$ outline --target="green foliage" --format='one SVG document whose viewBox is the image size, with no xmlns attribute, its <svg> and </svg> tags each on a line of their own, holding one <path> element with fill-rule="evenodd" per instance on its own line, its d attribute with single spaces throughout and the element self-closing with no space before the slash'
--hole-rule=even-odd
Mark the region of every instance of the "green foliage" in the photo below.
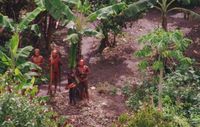
<svg viewBox="0 0 200 127">
<path fill-rule="evenodd" d="M 59 124 L 57 124 L 57 120 L 53 118 L 57 115 L 51 110 L 51 109 L 44 105 L 41 105 L 39 101 L 36 98 L 32 100 L 28 99 L 28 98 L 21 95 L 4 93 L 5 94 L 1 94 L 0 99 L 0 126 L 5 127 L 49 127 L 55 127 Z"/>
<path fill-rule="evenodd" d="M 132 118 L 128 124 L 128 127 L 156 127 L 154 126 L 163 127 L 170 127 L 170 124 L 168 120 L 164 118 L 164 117 L 161 112 L 159 112 L 154 109 L 150 107 L 146 107 L 136 113 L 133 118 Z"/>
<path fill-rule="evenodd" d="M 6 16 L 4 16 L 4 15 L 0 13 L 0 26 L 2 27 L 6 27 L 13 31 L 15 30 L 13 29 L 15 29 L 13 25 L 13 21 Z"/>
<path fill-rule="evenodd" d="M 2 72 L 0 80 L 1 81 L 2 91 L 7 87 L 12 91 L 12 90 L 16 91 L 14 90 L 20 91 L 18 90 L 33 88 L 34 90 L 36 89 L 32 87 L 35 81 L 34 74 L 29 72 L 32 69 L 40 69 L 38 66 L 30 62 L 27 62 L 26 58 L 29 56 L 33 48 L 30 46 L 28 46 L 23 48 L 19 48 L 19 36 L 16 32 L 5 46 L 5 50 L 1 51 L 0 52 L 0 57 L 1 67 Z M 33 92 L 36 93 L 36 92 L 37 91 Z"/>
<path fill-rule="evenodd" d="M 125 113 L 123 114 L 121 114 L 118 118 L 119 123 L 121 124 L 125 124 L 129 119 L 129 115 Z"/>
<path fill-rule="evenodd" d="M 86 15 L 89 15 L 91 12 L 91 5 L 88 0 L 84 0 L 83 4 L 80 0 L 79 1 L 76 8 L 77 8 L 78 11 Z"/>
<path fill-rule="evenodd" d="M 146 11 L 148 9 L 152 7 L 153 5 L 150 1 L 146 0 L 139 0 L 139 1 L 131 3 L 132 4 L 129 4 L 127 8 L 122 12 L 122 18 L 124 18 L 129 21 L 129 20 L 133 20 L 138 18 L 138 17 L 141 13 Z"/>
<path fill-rule="evenodd" d="M 200 109 L 199 111 L 200 99 L 199 93 L 200 85 L 200 72 L 192 68 L 190 68 L 186 70 L 176 70 L 176 71 L 172 73 L 167 75 L 166 78 L 163 96 L 167 96 L 170 100 L 170 106 L 173 106 L 178 105 L 177 109 L 176 110 L 176 114 L 186 116 L 184 117 L 188 118 L 190 124 L 195 127 L 198 127 L 200 124 L 199 119 L 200 121 Z M 167 107 L 169 104 L 167 100 L 165 103 Z"/>
<path fill-rule="evenodd" d="M 80 47 L 83 35 L 84 36 L 94 36 L 98 38 L 102 38 L 102 33 L 97 31 L 93 29 L 87 28 L 86 25 L 87 21 L 86 23 L 84 16 L 83 18 L 83 15 L 79 15 L 81 16 L 77 17 L 75 21 L 73 21 L 69 22 L 67 26 L 69 30 L 66 40 L 70 43 L 69 61 L 69 66 L 70 68 L 74 68 L 76 67 L 78 55 L 81 55 L 79 54 L 77 53 L 80 52 L 81 52 L 81 47 Z"/>
<path fill-rule="evenodd" d="M 155 97 L 153 101 L 157 104 L 157 99 L 156 84 L 152 81 L 153 82 L 148 81 L 144 81 L 140 83 L 139 83 L 134 91 L 130 92 L 127 93 L 129 93 L 127 97 L 128 97 L 127 104 L 133 111 L 135 111 L 139 110 L 141 106 L 145 103 L 150 103 L 148 104 L 152 103 L 151 101 L 151 97 Z M 131 89 L 132 88 L 129 88 L 129 92 Z"/>
<path fill-rule="evenodd" d="M 98 19 L 99 20 L 108 19 L 109 16 L 113 15 L 117 15 L 123 10 L 126 8 L 126 4 L 124 3 L 117 3 L 119 4 L 112 5 L 98 10 L 94 12 L 88 16 L 89 21 L 94 21 Z"/>
<path fill-rule="evenodd" d="M 192 65 L 192 60 L 189 58 L 184 56 L 184 52 L 188 46 L 192 41 L 186 38 L 185 39 L 181 32 L 176 30 L 167 32 L 159 29 L 154 32 L 144 36 L 139 41 L 145 45 L 142 50 L 135 53 L 138 57 L 147 58 L 139 64 L 141 69 L 146 69 L 150 67 L 150 69 L 154 70 L 155 79 L 144 82 L 142 84 L 136 92 L 136 94 L 132 94 L 128 100 L 129 106 L 133 107 L 135 111 L 145 102 L 147 102 L 157 106 L 160 102 L 163 103 L 163 108 L 165 115 L 175 120 L 174 126 L 195 126 L 200 124 L 197 122 L 199 118 L 198 112 L 199 107 L 196 105 L 199 105 L 198 96 L 199 96 L 197 91 L 199 88 L 199 74 L 189 67 Z M 162 70 L 167 68 L 170 69 L 171 73 L 164 71 L 164 72 Z M 158 74 L 157 71 L 163 72 Z M 144 85 L 147 83 L 148 81 L 148 85 Z M 156 84 L 159 84 L 157 88 Z M 137 92 L 141 90 L 143 92 Z M 182 118 L 183 115 L 186 118 Z M 157 95 L 157 90 L 159 91 Z M 159 78 L 159 83 L 158 80 L 158 76 Z M 174 72 L 171 70 L 175 70 Z"/>
<path fill-rule="evenodd" d="M 185 8 L 175 7 L 171 6 L 178 0 L 157 0 L 156 2 L 158 6 L 153 6 L 161 12 L 162 24 L 162 28 L 167 31 L 167 16 L 170 11 L 179 11 L 184 12 L 190 16 L 190 18 L 192 18 L 196 20 L 200 21 L 200 16 L 197 12 L 196 14 L 195 12 Z M 181 0 L 182 3 L 183 1 L 183 4 L 189 4 L 190 2 L 190 0 Z M 179 2 L 181 1 L 179 0 L 177 1 Z"/>
<path fill-rule="evenodd" d="M 69 6 L 68 6 L 65 4 L 60 0 L 43 0 L 44 5 L 45 7 L 52 16 L 56 19 L 66 20 L 70 21 L 74 19 L 75 19 L 73 12 L 70 10 Z"/>
<path fill-rule="evenodd" d="M 0 15 L 0 24 L 1 26 L 9 28 L 11 31 L 16 32 L 21 32 L 27 28 L 28 28 L 29 25 L 37 16 L 38 15 L 45 10 L 43 7 L 37 7 L 36 9 L 31 12 L 27 13 L 22 19 L 20 23 L 15 23 L 10 19 L 8 17 L 1 14 Z"/>
<path fill-rule="evenodd" d="M 191 7 L 200 5 L 200 0 L 177 0 L 179 4 L 180 4 L 185 7 L 186 6 L 187 7 Z"/>
<path fill-rule="evenodd" d="M 41 7 L 38 7 L 31 12 L 27 13 L 21 21 L 17 26 L 17 30 L 18 28 L 17 32 L 18 30 L 19 32 L 25 30 L 29 25 L 39 14 L 45 10 L 45 9 Z"/>
<path fill-rule="evenodd" d="M 174 124 L 173 122 L 174 127 L 198 127 L 200 124 L 199 122 L 200 116 L 199 117 L 200 112 L 199 108 L 200 102 L 199 94 L 200 80 L 200 72 L 192 68 L 188 69 L 176 70 L 176 71 L 169 74 L 164 77 L 165 81 L 162 95 L 163 109 L 164 116 L 169 119 L 174 119 Z M 153 81 L 148 80 L 148 81 L 137 84 L 137 87 L 134 92 L 131 92 L 128 97 L 127 104 L 134 112 L 138 112 L 141 107 L 147 103 L 152 105 L 157 106 L 158 101 L 158 97 L 156 83 Z M 129 90 L 131 89 L 130 87 Z"/>
<path fill-rule="evenodd" d="M 142 69 L 146 69 L 148 65 L 149 66 L 154 70 L 156 71 L 161 69 L 162 68 L 167 65 L 173 67 L 173 66 L 186 67 L 192 64 L 192 60 L 189 58 L 184 56 L 184 52 L 191 42 L 191 40 L 184 38 L 184 34 L 177 30 L 168 32 L 167 32 L 161 29 L 158 29 L 153 32 L 146 35 L 139 39 L 140 43 L 142 43 L 146 45 L 140 50 L 135 53 L 136 56 L 143 58 L 148 58 L 148 64 L 146 60 L 145 60 L 140 63 L 140 68 Z M 170 62 L 165 62 L 168 60 Z"/>
<path fill-rule="evenodd" d="M 123 94 L 127 97 L 131 96 L 131 95 L 133 91 L 132 89 L 134 89 L 128 84 L 129 85 L 126 84 L 122 89 Z"/>
<path fill-rule="evenodd" d="M 126 22 L 131 21 L 137 19 L 140 15 L 141 14 L 150 7 L 151 3 L 146 0 L 140 0 L 140 1 L 132 3 L 129 5 L 123 2 L 115 3 L 115 2 L 112 4 L 106 7 L 100 9 L 94 12 L 88 16 L 89 21 L 91 22 L 97 20 L 101 21 L 98 23 L 97 30 L 102 32 L 102 33 L 104 36 L 104 38 L 102 38 L 100 47 L 99 48 L 100 53 L 102 52 L 106 45 L 107 46 L 115 46 L 116 42 L 116 36 L 120 34 L 123 27 L 126 27 Z M 109 36 L 112 35 L 113 35 L 113 42 L 109 42 Z"/>
<path fill-rule="evenodd" d="M 173 118 L 168 118 L 170 117 L 165 116 L 165 114 L 159 111 L 158 111 L 154 108 L 150 106 L 143 106 L 140 110 L 132 115 L 124 114 L 121 115 L 118 119 L 118 126 L 123 127 L 189 127 L 189 125 L 185 119 L 185 118 L 177 116 Z"/>
</svg>

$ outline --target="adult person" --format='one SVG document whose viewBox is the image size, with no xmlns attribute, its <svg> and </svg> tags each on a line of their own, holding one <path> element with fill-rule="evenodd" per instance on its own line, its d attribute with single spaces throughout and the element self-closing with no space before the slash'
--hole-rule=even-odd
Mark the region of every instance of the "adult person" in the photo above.
<svg viewBox="0 0 200 127">
<path fill-rule="evenodd" d="M 78 86 L 80 93 L 81 99 L 87 99 L 89 102 L 89 98 L 88 85 L 88 80 L 89 68 L 85 63 L 83 59 L 80 59 L 76 70 L 76 74 L 79 82 L 78 85 Z"/>
<path fill-rule="evenodd" d="M 54 49 L 51 53 L 51 55 L 49 59 L 50 61 L 50 82 L 49 86 L 48 93 L 52 94 L 51 88 L 53 83 L 55 87 L 54 92 L 55 94 L 56 92 L 58 83 L 59 85 L 60 83 L 60 75 L 61 77 L 60 72 L 61 74 L 60 69 L 61 71 L 60 66 L 62 65 L 60 57 L 57 50 Z"/>
</svg>

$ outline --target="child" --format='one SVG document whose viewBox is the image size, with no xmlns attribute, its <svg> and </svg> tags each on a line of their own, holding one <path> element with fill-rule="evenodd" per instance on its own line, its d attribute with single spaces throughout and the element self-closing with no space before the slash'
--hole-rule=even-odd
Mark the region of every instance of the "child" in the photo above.
<svg viewBox="0 0 200 127">
<path fill-rule="evenodd" d="M 42 55 L 40 55 L 40 50 L 36 48 L 34 51 L 34 55 L 31 57 L 31 61 L 37 65 L 41 67 L 44 62 L 44 59 Z"/>
<path fill-rule="evenodd" d="M 76 82 L 75 73 L 72 71 L 68 73 L 68 85 L 67 83 L 66 89 L 69 89 L 69 98 L 70 102 L 69 103 L 73 105 L 77 104 L 76 103 L 76 92 L 77 94 L 76 86 Z"/>
</svg>

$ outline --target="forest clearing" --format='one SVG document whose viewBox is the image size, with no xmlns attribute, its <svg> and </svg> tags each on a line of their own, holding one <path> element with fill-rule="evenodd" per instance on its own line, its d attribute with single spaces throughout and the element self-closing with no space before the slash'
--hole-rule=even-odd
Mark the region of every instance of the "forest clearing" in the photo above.
<svg viewBox="0 0 200 127">
<path fill-rule="evenodd" d="M 0 127 L 200 127 L 200 38 L 200 0 L 195 0 L 108 0 L 97 1 L 93 0 L 25 0 L 21 1 L 17 0 L 0 0 L 0 102 Z"/>
</svg>

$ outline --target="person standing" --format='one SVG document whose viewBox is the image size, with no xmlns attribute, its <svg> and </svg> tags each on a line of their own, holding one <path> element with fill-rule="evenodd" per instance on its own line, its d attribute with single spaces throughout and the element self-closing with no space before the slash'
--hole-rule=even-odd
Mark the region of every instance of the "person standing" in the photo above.
<svg viewBox="0 0 200 127">
<path fill-rule="evenodd" d="M 32 62 L 40 67 L 42 67 L 43 62 L 44 64 L 44 59 L 42 55 L 41 56 L 40 51 L 37 47 L 34 51 L 34 54 L 31 58 L 31 60 Z"/>
<path fill-rule="evenodd" d="M 78 84 L 76 82 L 75 73 L 72 71 L 68 73 L 68 85 L 67 83 L 66 89 L 69 89 L 69 101 L 70 99 L 69 104 L 75 105 L 76 104 L 76 100 L 77 88 L 76 84 Z"/>
<path fill-rule="evenodd" d="M 48 92 L 49 93 L 51 94 L 52 90 L 51 92 L 51 87 L 53 83 L 55 87 L 54 92 L 55 93 L 56 93 L 57 87 L 57 86 L 60 82 L 60 75 L 61 77 L 60 72 L 61 60 L 57 50 L 54 49 L 51 53 L 51 55 L 49 59 L 50 61 L 50 82 Z"/>
<path fill-rule="evenodd" d="M 89 98 L 88 85 L 88 80 L 89 68 L 86 64 L 85 66 L 85 63 L 83 59 L 80 59 L 77 67 L 76 73 L 79 83 L 78 82 L 78 87 L 80 92 L 80 96 L 82 100 L 85 99 L 87 99 L 89 102 Z"/>
</svg>

